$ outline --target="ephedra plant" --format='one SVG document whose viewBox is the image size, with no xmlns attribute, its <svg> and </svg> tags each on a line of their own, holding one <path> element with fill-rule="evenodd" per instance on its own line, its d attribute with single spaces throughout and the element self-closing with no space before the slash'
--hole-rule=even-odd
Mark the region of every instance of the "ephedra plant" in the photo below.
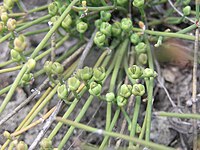
<svg viewBox="0 0 200 150">
<path fill-rule="evenodd" d="M 199 1 L 193 2 L 189 0 L 178 0 L 174 1 L 168 0 L 55 0 L 45 5 L 28 10 L 21 0 L 4 0 L 0 8 L 0 15 L 1 19 L 0 26 L 0 43 L 8 42 L 9 60 L 0 64 L 0 74 L 16 71 L 14 82 L 0 89 L 0 94 L 3 98 L 0 102 L 0 126 L 13 117 L 16 121 L 15 114 L 20 113 L 24 114 L 23 108 L 30 103 L 34 103 L 16 129 L 9 128 L 1 133 L 4 137 L 5 142 L 1 145 L 1 149 L 15 149 L 20 150 L 31 149 L 29 150 L 38 149 L 48 150 L 55 149 L 67 149 L 69 144 L 67 144 L 72 137 L 73 133 L 76 128 L 102 137 L 102 140 L 92 145 L 83 143 L 80 148 L 87 149 L 104 149 L 110 147 L 129 149 L 141 149 L 143 148 L 164 150 L 177 148 L 152 142 L 150 137 L 151 133 L 151 124 L 154 99 L 154 88 L 158 74 L 154 66 L 155 58 L 153 55 L 153 48 L 162 46 L 164 41 L 170 38 L 178 38 L 190 41 L 194 41 L 194 45 L 193 90 L 193 114 L 182 114 L 162 112 L 156 115 L 183 118 L 188 118 L 199 119 L 200 117 L 196 114 L 197 77 L 196 79 L 197 65 L 197 55 L 199 36 Z M 98 103 L 99 101 L 105 104 L 102 108 L 96 111 L 107 113 L 101 113 L 103 123 L 100 128 L 81 121 L 85 117 L 88 110 L 90 110 L 92 103 Z M 2 113 L 9 111 L 8 105 L 14 97 L 17 88 L 25 88 L 32 87 L 31 94 L 12 110 L 2 117 Z M 25 139 L 20 137 L 38 126 L 42 126 L 42 128 L 34 139 L 31 144 L 27 144 Z M 197 140 L 197 121 L 193 120 L 193 149 L 197 149 L 198 144 Z M 43 35 L 42 40 L 35 46 L 30 44 L 28 39 L 36 35 Z M 67 42 L 74 44 L 59 53 L 56 52 Z M 64 124 L 68 126 L 64 132 L 60 133 L 62 137 L 58 142 L 56 138 L 58 133 L 64 126 Z M 26 29 L 39 25 L 44 26 L 45 23 L 46 27 L 41 29 L 36 28 L 32 31 Z M 173 26 L 179 26 L 179 31 L 175 31 L 165 30 Z M 165 12 L 162 17 L 156 12 L 156 8 Z M 143 115 L 140 113 L 142 105 L 145 109 Z M 95 119 L 95 114 L 89 114 L 91 119 Z M 115 128 L 117 126 L 121 130 L 118 133 Z M 90 60 L 91 53 L 96 56 Z M 39 120 L 35 119 L 42 113 Z M 196 29 L 195 35 L 186 33 L 193 33 Z M 163 10 L 166 6 L 169 10 Z M 143 122 L 139 124 L 141 117 Z M 119 123 L 123 119 L 125 123 Z M 56 104 L 52 107 L 50 103 Z M 41 16 L 38 12 L 43 12 Z"/>
</svg>

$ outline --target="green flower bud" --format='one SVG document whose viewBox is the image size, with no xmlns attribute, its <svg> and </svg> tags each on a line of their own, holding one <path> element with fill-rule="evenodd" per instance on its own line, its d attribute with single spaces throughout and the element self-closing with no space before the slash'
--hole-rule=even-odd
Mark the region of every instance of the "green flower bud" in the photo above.
<svg viewBox="0 0 200 150">
<path fill-rule="evenodd" d="M 146 44 L 142 42 L 138 43 L 135 47 L 135 50 L 137 54 L 145 53 L 146 52 L 146 48 L 147 48 Z"/>
<path fill-rule="evenodd" d="M 26 143 L 22 141 L 21 141 L 17 144 L 16 149 L 19 150 L 28 150 L 28 147 Z"/>
<path fill-rule="evenodd" d="M 27 65 L 29 71 L 33 70 L 35 68 L 36 64 L 36 60 L 31 58 L 32 59 L 29 59 L 26 65 Z"/>
<path fill-rule="evenodd" d="M 21 87 L 22 86 L 29 85 L 31 81 L 33 78 L 33 74 L 31 73 L 25 73 L 22 78 L 20 82 Z"/>
<path fill-rule="evenodd" d="M 82 80 L 86 81 L 91 79 L 93 75 L 93 69 L 89 67 L 85 66 L 87 67 L 83 67 L 85 68 L 81 69 L 80 74 L 81 80 Z"/>
<path fill-rule="evenodd" d="M 133 43 L 135 45 L 139 43 L 140 42 L 140 38 L 138 34 L 134 33 L 133 33 L 130 38 L 132 44 Z"/>
<path fill-rule="evenodd" d="M 97 96 L 99 96 L 101 92 L 102 88 L 103 87 L 99 84 L 95 82 L 91 82 L 90 85 L 89 93 L 92 95 Z"/>
<path fill-rule="evenodd" d="M 97 67 L 99 68 L 94 68 L 93 75 L 94 80 L 98 82 L 100 82 L 104 80 L 106 76 L 105 69 L 104 67 Z"/>
<path fill-rule="evenodd" d="M 77 23 L 76 27 L 78 32 L 81 33 L 85 33 L 88 28 L 88 24 L 84 22 L 80 21 L 82 22 Z"/>
<path fill-rule="evenodd" d="M 112 30 L 111 31 L 113 36 L 116 37 L 120 36 L 122 31 L 121 27 L 121 23 L 119 22 L 115 22 L 112 26 Z"/>
<path fill-rule="evenodd" d="M 58 22 L 56 21 L 60 18 L 58 17 L 60 16 L 56 15 L 52 17 L 51 17 L 50 21 L 54 24 L 56 22 Z"/>
<path fill-rule="evenodd" d="M 15 19 L 9 18 L 7 22 L 7 29 L 10 31 L 14 31 L 16 27 L 16 23 L 17 23 Z"/>
<path fill-rule="evenodd" d="M 58 10 L 58 6 L 56 2 L 52 2 L 54 3 L 50 3 L 48 6 L 48 10 L 49 14 L 53 16 L 57 14 Z"/>
<path fill-rule="evenodd" d="M 131 78 L 136 79 L 138 79 L 142 76 L 143 72 L 141 68 L 136 65 L 131 66 L 133 67 L 128 68 L 128 74 L 129 74 Z"/>
<path fill-rule="evenodd" d="M 111 102 L 115 100 L 115 94 L 112 92 L 108 93 L 106 95 L 106 100 L 107 102 Z"/>
<path fill-rule="evenodd" d="M 75 91 L 79 88 L 80 84 L 80 82 L 76 77 L 72 77 L 68 79 L 68 86 L 70 90 L 71 91 Z"/>
<path fill-rule="evenodd" d="M 1 19 L 5 24 L 9 18 L 7 12 L 3 12 L 1 15 Z"/>
<path fill-rule="evenodd" d="M 22 57 L 19 52 L 13 49 L 12 49 L 10 53 L 12 60 L 16 62 L 20 62 L 22 59 Z"/>
<path fill-rule="evenodd" d="M 106 22 L 110 21 L 111 17 L 111 13 L 108 11 L 100 11 L 100 16 L 102 20 L 102 21 Z"/>
<path fill-rule="evenodd" d="M 71 15 L 68 14 L 62 22 L 61 25 L 63 28 L 67 30 L 68 28 L 69 30 L 70 25 L 71 27 L 72 21 Z"/>
<path fill-rule="evenodd" d="M 8 138 L 6 139 L 11 139 L 11 135 L 8 131 L 4 131 L 3 133 L 4 137 Z"/>
<path fill-rule="evenodd" d="M 24 35 L 20 35 L 14 39 L 14 49 L 19 52 L 20 52 L 24 51 L 27 45 L 26 39 Z"/>
<path fill-rule="evenodd" d="M 50 74 L 51 73 L 51 69 L 53 62 L 49 61 L 46 61 L 43 67 L 44 71 L 48 74 Z"/>
<path fill-rule="evenodd" d="M 121 96 L 117 96 L 117 105 L 120 107 L 122 107 L 126 105 L 127 103 L 127 99 Z"/>
<path fill-rule="evenodd" d="M 132 22 L 130 18 L 123 18 L 121 21 L 121 26 L 122 30 L 124 30 L 126 32 L 130 32 L 132 29 Z"/>
<path fill-rule="evenodd" d="M 157 75 L 157 74 L 153 69 L 147 68 L 145 69 L 144 69 L 143 73 L 143 77 L 146 78 L 154 77 L 154 79 Z"/>
<path fill-rule="evenodd" d="M 186 0 L 182 1 L 183 5 L 188 5 L 189 4 L 191 0 Z"/>
<path fill-rule="evenodd" d="M 5 27 L 3 22 L 0 22 L 0 33 L 4 31 Z"/>
<path fill-rule="evenodd" d="M 147 60 L 148 60 L 147 54 L 143 53 L 139 54 L 138 58 L 138 62 L 143 65 L 147 64 Z"/>
<path fill-rule="evenodd" d="M 144 85 L 140 84 L 134 84 L 132 90 L 132 94 L 136 96 L 143 96 L 145 92 L 145 88 Z"/>
<path fill-rule="evenodd" d="M 99 47 L 105 46 L 104 45 L 106 41 L 106 35 L 99 31 L 98 31 L 95 36 L 94 39 L 94 43 Z"/>
<path fill-rule="evenodd" d="M 183 12 L 184 16 L 186 16 L 190 15 L 191 11 L 191 7 L 189 6 L 187 6 L 183 8 Z"/>
<path fill-rule="evenodd" d="M 95 27 L 96 25 L 97 29 L 100 29 L 101 23 L 102 25 L 102 20 L 101 19 L 97 19 L 95 22 Z"/>
<path fill-rule="evenodd" d="M 111 32 L 112 28 L 111 24 L 110 24 L 107 22 L 103 22 L 100 27 L 100 31 L 107 36 L 111 36 Z"/>
<path fill-rule="evenodd" d="M 57 93 L 59 98 L 64 100 L 67 99 L 68 91 L 65 84 L 64 84 L 60 86 L 59 86 L 57 90 Z"/>
<path fill-rule="evenodd" d="M 14 4 L 13 0 L 4 0 L 3 3 L 3 7 L 4 5 L 5 9 L 10 10 L 13 8 Z"/>
<path fill-rule="evenodd" d="M 130 85 L 123 84 L 120 88 L 119 95 L 125 98 L 131 97 L 130 96 L 132 93 L 131 94 L 132 86 Z"/>
<path fill-rule="evenodd" d="M 6 12 L 6 11 L 5 7 L 1 5 L 0 8 L 0 17 L 2 13 L 5 12 Z"/>
<path fill-rule="evenodd" d="M 144 95 L 145 91 L 145 89 L 144 85 L 140 84 L 134 84 L 132 90 L 132 94 L 136 96 L 140 96 Z"/>
<path fill-rule="evenodd" d="M 129 1 L 127 0 L 117 0 L 117 4 L 119 5 L 123 5 Z"/>
<path fill-rule="evenodd" d="M 52 150 L 53 149 L 52 145 L 52 141 L 47 138 L 46 138 L 42 139 L 42 141 L 40 143 L 41 148 L 47 150 L 45 149 Z"/>
<path fill-rule="evenodd" d="M 54 62 L 51 67 L 51 72 L 54 74 L 58 75 L 63 73 L 64 69 L 64 67 L 59 63 L 58 62 Z"/>
<path fill-rule="evenodd" d="M 132 4 L 134 4 L 132 5 L 136 7 L 139 8 L 143 7 L 145 2 L 143 1 L 145 0 L 134 0 Z"/>
</svg>

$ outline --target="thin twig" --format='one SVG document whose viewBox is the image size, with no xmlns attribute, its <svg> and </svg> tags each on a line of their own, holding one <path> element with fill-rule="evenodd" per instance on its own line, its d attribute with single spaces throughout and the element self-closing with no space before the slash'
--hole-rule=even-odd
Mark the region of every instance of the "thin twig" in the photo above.
<svg viewBox="0 0 200 150">
<path fill-rule="evenodd" d="M 193 77 L 192 92 L 192 98 L 193 102 L 192 107 L 192 111 L 193 113 L 197 113 L 196 99 L 197 91 L 197 61 L 198 57 L 199 41 L 198 43 L 199 37 L 199 28 L 197 28 L 195 34 L 196 36 L 194 50 L 194 57 L 193 72 Z M 197 120 L 194 119 L 193 122 L 193 149 L 196 150 L 197 148 L 197 135 L 198 137 L 197 132 Z"/>
<path fill-rule="evenodd" d="M 174 5 L 171 0 L 168 0 L 169 3 L 174 10 L 182 17 L 183 17 L 189 21 L 193 23 L 195 23 L 195 21 L 188 17 L 184 16 L 184 14 L 177 9 Z"/>
<path fill-rule="evenodd" d="M 97 30 L 96 28 L 92 35 L 88 43 L 87 44 L 85 49 L 81 57 L 80 58 L 80 59 L 77 69 L 81 69 L 83 67 L 83 63 L 86 57 L 93 45 L 93 41 L 96 33 L 97 31 Z"/>
<path fill-rule="evenodd" d="M 0 126 L 8 120 L 18 112 L 26 105 L 40 93 L 40 92 L 46 85 L 49 81 L 49 79 L 47 79 L 39 86 L 40 87 L 36 90 L 26 99 L 18 106 L 10 113 L 7 115 L 6 116 L 6 117 L 1 120 L 0 121 Z"/>
<path fill-rule="evenodd" d="M 38 135 L 29 148 L 29 150 L 34 150 L 39 142 L 40 142 L 43 137 L 51 125 L 54 120 L 55 120 L 56 116 L 58 113 L 62 105 L 62 102 L 64 101 L 60 100 L 59 101 L 56 106 L 56 109 L 55 110 L 47 120 L 42 129 Z"/>
</svg>

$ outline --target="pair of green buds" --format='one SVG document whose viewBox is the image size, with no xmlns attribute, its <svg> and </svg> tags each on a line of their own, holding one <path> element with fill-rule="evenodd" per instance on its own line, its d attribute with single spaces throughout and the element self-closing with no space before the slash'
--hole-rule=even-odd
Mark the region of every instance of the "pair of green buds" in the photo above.
<svg viewBox="0 0 200 150">
<path fill-rule="evenodd" d="M 139 63 L 139 64 L 143 65 L 147 64 L 147 62 L 148 58 L 146 53 L 147 49 L 147 45 L 143 42 L 139 42 L 135 47 L 135 51 L 137 55 L 137 60 Z"/>
<path fill-rule="evenodd" d="M 120 87 L 119 94 L 116 99 L 117 101 L 117 105 L 120 107 L 122 107 L 127 104 L 128 98 L 133 94 L 135 96 L 143 96 L 145 92 L 145 88 L 144 85 L 140 84 L 134 84 L 133 86 L 124 84 Z"/>
<path fill-rule="evenodd" d="M 63 73 L 64 69 L 64 67 L 59 63 L 58 62 L 46 61 L 43 68 L 46 73 L 48 74 L 61 75 Z"/>
<path fill-rule="evenodd" d="M 22 52 L 24 51 L 27 46 L 26 37 L 24 35 L 20 35 L 14 39 L 14 48 L 12 49 L 10 55 L 11 53 L 11 56 L 12 60 L 16 62 L 20 62 L 23 61 L 23 56 Z"/>
<path fill-rule="evenodd" d="M 147 68 L 143 69 L 136 65 L 131 66 L 129 69 L 128 67 L 128 72 L 129 76 L 133 79 L 146 78 L 148 78 L 152 77 L 154 78 L 158 75 L 157 74 L 153 69 Z"/>
</svg>

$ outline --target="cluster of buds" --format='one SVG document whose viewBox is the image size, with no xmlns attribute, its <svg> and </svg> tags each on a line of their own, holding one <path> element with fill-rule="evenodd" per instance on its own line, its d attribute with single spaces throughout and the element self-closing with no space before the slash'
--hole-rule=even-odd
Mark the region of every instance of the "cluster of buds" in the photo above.
<svg viewBox="0 0 200 150">
<path fill-rule="evenodd" d="M 53 150 L 52 141 L 46 138 L 42 139 L 42 141 L 40 143 L 40 149 L 43 150 Z"/>
<path fill-rule="evenodd" d="M 33 79 L 33 74 L 31 73 L 25 73 L 22 78 L 20 82 L 20 84 L 22 87 L 30 84 Z"/>
<path fill-rule="evenodd" d="M 49 76 L 50 74 L 57 75 L 61 75 L 63 73 L 64 69 L 64 68 L 60 63 L 56 62 L 46 61 L 43 68 L 44 68 L 44 70 Z"/>
<path fill-rule="evenodd" d="M 149 68 L 142 69 L 142 68 L 136 65 L 132 65 L 132 66 L 128 68 L 128 72 L 129 76 L 133 79 L 148 78 L 153 77 L 154 79 L 157 75 L 157 73 L 153 70 Z"/>
</svg>

